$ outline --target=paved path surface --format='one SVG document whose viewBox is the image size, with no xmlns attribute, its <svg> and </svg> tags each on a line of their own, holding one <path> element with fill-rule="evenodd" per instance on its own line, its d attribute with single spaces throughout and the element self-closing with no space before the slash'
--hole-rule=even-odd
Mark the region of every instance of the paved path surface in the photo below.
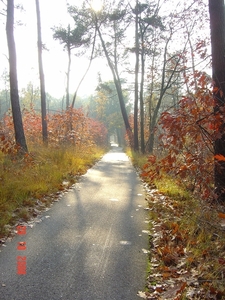
<svg viewBox="0 0 225 300">
<path fill-rule="evenodd" d="M 148 248 L 148 236 L 146 232 L 148 228 L 145 206 L 144 193 L 141 183 L 135 171 L 127 157 L 119 148 L 113 148 L 109 153 L 82 177 L 78 183 L 45 213 L 41 217 L 42 221 L 31 228 L 27 227 L 26 235 L 22 236 L 17 234 L 11 242 L 7 242 L 6 247 L 0 247 L 0 300 L 56 300 L 60 299 L 67 300 L 130 300 L 139 299 L 137 292 L 144 289 L 147 261 L 147 257 L 143 250 Z M 26 275 L 17 275 L 17 255 L 26 256 Z M 17 242 L 26 241 L 26 250 L 17 250 Z"/>
</svg>

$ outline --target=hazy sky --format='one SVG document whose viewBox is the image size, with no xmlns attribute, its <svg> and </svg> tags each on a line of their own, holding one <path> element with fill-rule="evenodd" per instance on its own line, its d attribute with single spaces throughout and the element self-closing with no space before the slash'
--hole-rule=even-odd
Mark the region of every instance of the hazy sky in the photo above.
<svg viewBox="0 0 225 300">
<path fill-rule="evenodd" d="M 81 0 L 39 0 L 40 4 L 42 31 L 42 40 L 46 47 L 50 51 L 43 51 L 43 59 L 46 87 L 46 91 L 55 97 L 60 98 L 65 94 L 67 62 L 68 62 L 67 53 L 63 51 L 63 46 L 57 41 L 53 41 L 53 34 L 52 27 L 62 25 L 67 26 L 72 19 L 67 13 L 67 1 L 71 4 L 78 4 L 82 2 Z M 15 10 L 15 17 L 16 21 L 20 21 L 22 25 L 15 25 L 15 34 L 18 68 L 18 81 L 20 89 L 26 87 L 29 81 L 39 87 L 38 70 L 37 35 L 36 12 L 35 0 L 15 0 L 15 4 L 23 3 L 24 11 Z M 80 96 L 92 94 L 97 84 L 97 73 L 101 72 L 102 81 L 112 79 L 112 76 L 106 62 L 106 58 L 102 59 L 94 60 L 90 70 L 85 80 L 82 84 L 78 94 Z M 74 56 L 72 58 L 70 92 L 73 94 L 89 63 L 85 57 L 78 58 Z M 0 35 L 1 39 L 0 54 L 0 77 L 6 67 L 8 71 L 8 63 L 7 59 L 8 53 L 5 28 L 5 18 L 0 15 Z M 181 4 L 186 2 L 186 0 L 179 1 L 175 0 L 161 0 L 164 4 L 163 9 L 167 11 L 171 11 L 171 3 Z M 98 8 L 100 0 L 89 0 L 95 2 L 93 6 Z M 2 10 L 2 3 L 0 0 L 0 10 Z M 0 88 L 4 82 L 0 81 Z M 91 51 L 90 48 L 89 55 Z"/>
<path fill-rule="evenodd" d="M 40 4 L 42 31 L 42 40 L 49 51 L 43 51 L 43 58 L 46 87 L 47 92 L 54 96 L 59 98 L 64 94 L 65 88 L 65 82 L 67 66 L 67 54 L 63 50 L 63 46 L 52 38 L 53 33 L 51 27 L 61 25 L 67 26 L 71 18 L 67 13 L 66 4 L 67 0 L 39 0 Z M 15 10 L 15 19 L 23 24 L 19 26 L 15 25 L 15 35 L 17 55 L 18 77 L 19 88 L 26 87 L 27 83 L 30 81 L 37 85 L 39 84 L 38 80 L 37 57 L 37 46 L 36 9 L 35 0 L 15 0 L 15 3 L 23 3 L 24 11 Z M 89 94 L 93 92 L 97 82 L 97 72 L 105 73 L 105 80 L 109 79 L 111 76 L 104 60 L 99 61 L 94 61 L 90 71 L 80 89 L 80 95 Z M 88 62 L 84 57 L 79 58 L 72 56 L 71 79 L 71 93 L 74 92 L 79 81 L 86 69 Z M 1 46 L 0 49 L 0 77 L 4 69 L 9 67 L 7 59 L 8 53 L 5 29 L 4 18 L 1 16 L 0 25 Z"/>
</svg>

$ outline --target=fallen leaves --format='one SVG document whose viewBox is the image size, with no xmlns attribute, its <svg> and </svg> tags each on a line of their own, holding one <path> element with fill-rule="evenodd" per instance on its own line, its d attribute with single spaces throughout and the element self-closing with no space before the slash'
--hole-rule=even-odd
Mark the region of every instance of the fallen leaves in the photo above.
<svg viewBox="0 0 225 300">
<path fill-rule="evenodd" d="M 219 154 L 218 154 L 214 156 L 215 159 L 219 161 L 225 161 L 225 157 L 223 155 Z"/>
<path fill-rule="evenodd" d="M 189 219 L 184 210 L 184 205 L 179 205 L 178 201 L 176 201 L 162 194 L 156 189 L 148 189 L 147 194 L 147 200 L 149 204 L 149 211 L 152 227 L 149 236 L 151 249 L 149 255 L 150 265 L 151 269 L 147 279 L 147 292 L 138 291 L 138 296 L 144 299 L 151 300 L 179 300 L 184 299 L 188 300 L 197 299 L 225 299 L 225 290 L 223 285 L 225 276 L 225 248 L 220 241 L 217 231 L 210 238 L 211 240 L 207 241 L 207 248 L 199 239 L 203 237 L 202 228 L 198 228 L 192 233 L 187 223 L 186 227 L 182 224 L 183 218 Z M 221 218 L 224 221 L 225 214 L 219 212 L 217 220 L 219 226 Z M 191 220 L 192 209 L 189 210 Z M 209 213 L 205 211 L 205 216 Z M 206 217 L 207 222 L 210 217 Z M 220 234 L 224 235 L 223 230 Z M 205 223 L 202 227 L 209 223 Z M 214 267 L 217 263 L 217 268 Z"/>
<path fill-rule="evenodd" d="M 218 217 L 222 219 L 225 219 L 225 214 L 220 212 L 219 214 L 218 212 Z"/>
</svg>

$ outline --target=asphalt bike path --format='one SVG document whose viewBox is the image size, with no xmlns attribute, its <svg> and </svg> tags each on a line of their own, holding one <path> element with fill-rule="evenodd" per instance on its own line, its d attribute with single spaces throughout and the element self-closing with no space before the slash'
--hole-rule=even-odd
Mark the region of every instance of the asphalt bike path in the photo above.
<svg viewBox="0 0 225 300">
<path fill-rule="evenodd" d="M 0 247 L 0 300 L 108 300 L 131 300 L 140 299 L 137 295 L 138 291 L 144 289 L 146 275 L 148 240 L 148 223 L 144 190 L 141 182 L 136 172 L 128 158 L 121 148 L 114 147 L 92 168 L 66 193 L 49 210 L 45 212 L 34 221 L 29 223 L 18 229 L 27 231 L 17 233 L 14 238 L 6 243 L 5 247 Z"/>
</svg>

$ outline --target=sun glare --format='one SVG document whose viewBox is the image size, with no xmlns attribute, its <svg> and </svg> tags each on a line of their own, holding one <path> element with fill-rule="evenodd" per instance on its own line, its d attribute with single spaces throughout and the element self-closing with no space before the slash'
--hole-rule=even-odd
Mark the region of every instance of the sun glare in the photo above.
<svg viewBox="0 0 225 300">
<path fill-rule="evenodd" d="M 101 10 L 103 5 L 102 4 L 102 0 L 92 0 L 91 5 L 92 9 L 95 11 L 100 11 Z"/>
</svg>

